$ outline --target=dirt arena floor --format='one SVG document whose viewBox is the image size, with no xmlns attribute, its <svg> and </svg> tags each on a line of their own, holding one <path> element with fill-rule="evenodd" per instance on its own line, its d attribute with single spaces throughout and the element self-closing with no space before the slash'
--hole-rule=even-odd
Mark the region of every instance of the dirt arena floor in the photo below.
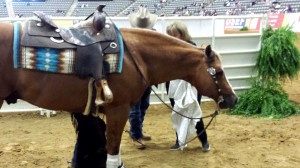
<svg viewBox="0 0 300 168">
<path fill-rule="evenodd" d="M 170 151 L 169 148 L 174 143 L 175 137 L 170 118 L 170 110 L 161 105 L 152 105 L 149 110 L 146 116 L 144 126 L 144 131 L 152 136 L 152 140 L 147 142 L 147 149 L 142 151 L 135 149 L 127 133 L 124 133 L 121 147 L 122 149 L 122 158 L 128 168 L 191 168 L 195 167 L 216 168 L 295 168 L 300 166 L 300 116 L 294 116 L 278 121 L 270 119 L 247 118 L 239 116 L 232 116 L 221 113 L 208 129 L 209 142 L 211 143 L 211 151 L 207 153 L 201 152 L 199 141 L 192 141 L 184 151 Z M 71 159 L 75 140 L 75 133 L 68 113 L 59 113 L 55 116 L 48 118 L 37 113 L 13 113 L 9 114 L 0 114 L 0 168 L 67 168 Z M 287 82 L 285 88 L 290 95 L 290 99 L 299 103 L 298 98 L 300 94 L 300 81 Z M 215 107 L 214 103 L 208 102 L 201 105 L 205 115 L 212 113 Z M 205 119 L 205 124 L 209 121 Z"/>
</svg>

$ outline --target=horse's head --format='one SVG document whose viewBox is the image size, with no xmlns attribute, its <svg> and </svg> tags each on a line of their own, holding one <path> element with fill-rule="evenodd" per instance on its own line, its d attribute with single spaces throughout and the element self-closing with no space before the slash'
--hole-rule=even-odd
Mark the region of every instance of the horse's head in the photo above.
<svg viewBox="0 0 300 168">
<path fill-rule="evenodd" d="M 220 108 L 231 108 L 236 104 L 237 98 L 226 77 L 219 57 L 216 52 L 212 51 L 211 45 L 200 49 L 174 37 L 164 35 L 160 33 L 153 31 L 138 29 L 127 29 L 123 28 L 121 30 L 127 49 L 132 56 L 137 68 L 140 72 L 142 77 L 151 84 L 157 84 L 176 79 L 182 79 L 187 81 L 197 88 L 198 91 L 203 95 L 211 98 L 220 103 L 219 104 Z M 135 66 L 128 66 L 135 68 Z M 221 97 L 223 101 L 220 101 Z"/>
<path fill-rule="evenodd" d="M 200 87 L 199 89 L 203 92 L 202 94 L 211 98 L 218 102 L 220 108 L 230 108 L 234 106 L 237 102 L 237 97 L 234 92 L 226 77 L 223 67 L 222 67 L 220 58 L 218 54 L 212 50 L 211 46 L 209 45 L 204 49 L 205 59 L 206 64 L 205 69 L 203 69 L 203 66 L 199 67 L 203 70 L 199 72 L 202 77 L 198 82 L 195 83 L 198 83 Z"/>
</svg>

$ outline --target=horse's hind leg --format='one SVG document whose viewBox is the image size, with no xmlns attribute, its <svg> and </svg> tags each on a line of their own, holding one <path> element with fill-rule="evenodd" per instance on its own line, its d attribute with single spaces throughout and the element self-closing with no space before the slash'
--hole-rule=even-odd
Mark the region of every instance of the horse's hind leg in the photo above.
<svg viewBox="0 0 300 168">
<path fill-rule="evenodd" d="M 110 107 L 105 109 L 106 115 L 106 123 L 107 125 L 106 130 L 107 136 L 106 134 L 107 140 L 107 144 L 106 146 L 108 155 L 107 156 L 107 168 L 116 168 L 121 165 L 121 159 L 119 153 L 122 134 L 127 120 L 128 120 L 129 110 L 130 106 L 128 105 L 125 105 L 121 106 L 116 106 L 114 107 L 110 106 Z"/>
</svg>

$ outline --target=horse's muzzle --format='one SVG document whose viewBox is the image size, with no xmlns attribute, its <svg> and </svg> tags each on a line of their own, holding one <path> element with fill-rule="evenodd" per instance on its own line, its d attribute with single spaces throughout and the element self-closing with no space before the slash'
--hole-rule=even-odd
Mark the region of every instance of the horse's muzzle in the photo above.
<svg viewBox="0 0 300 168">
<path fill-rule="evenodd" d="M 223 101 L 219 102 L 219 108 L 223 109 L 230 108 L 234 107 L 235 105 L 238 101 L 238 99 L 236 95 L 234 94 L 232 95 L 224 95 L 223 97 Z"/>
</svg>

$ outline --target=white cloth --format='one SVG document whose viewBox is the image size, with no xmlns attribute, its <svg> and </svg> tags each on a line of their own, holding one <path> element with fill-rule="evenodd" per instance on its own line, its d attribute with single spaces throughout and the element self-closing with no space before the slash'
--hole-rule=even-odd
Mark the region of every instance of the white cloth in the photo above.
<svg viewBox="0 0 300 168">
<path fill-rule="evenodd" d="M 172 80 L 174 81 L 170 81 L 169 90 L 169 96 L 170 98 L 174 98 L 175 104 L 173 108 L 176 111 L 186 116 L 194 118 L 199 118 L 202 116 L 202 112 L 199 104 L 197 100 L 197 91 L 195 87 L 194 87 L 189 83 L 183 80 Z M 173 125 L 176 130 L 178 137 L 179 145 L 181 146 L 187 142 L 192 138 L 195 136 L 196 132 L 195 126 L 199 119 L 188 119 L 177 114 L 176 114 L 173 110 L 171 116 L 173 123 Z"/>
</svg>

